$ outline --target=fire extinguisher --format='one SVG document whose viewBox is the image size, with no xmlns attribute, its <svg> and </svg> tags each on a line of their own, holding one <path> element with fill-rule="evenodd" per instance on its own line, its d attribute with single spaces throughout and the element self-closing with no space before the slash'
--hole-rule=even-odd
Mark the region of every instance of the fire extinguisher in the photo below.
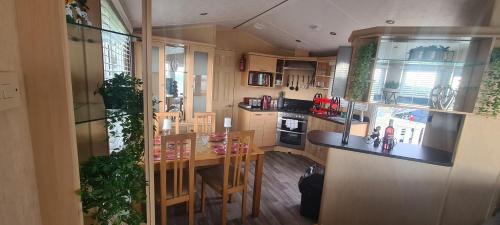
<svg viewBox="0 0 500 225">
<path fill-rule="evenodd" d="M 243 54 L 240 59 L 239 65 L 239 69 L 241 72 L 245 71 L 245 65 L 246 63 L 245 64 L 246 59 L 245 61 L 245 57 Z"/>
</svg>

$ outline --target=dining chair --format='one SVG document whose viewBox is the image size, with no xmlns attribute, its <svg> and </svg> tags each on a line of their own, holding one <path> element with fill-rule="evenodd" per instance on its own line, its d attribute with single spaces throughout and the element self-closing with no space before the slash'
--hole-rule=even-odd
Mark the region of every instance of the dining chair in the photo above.
<svg viewBox="0 0 500 225">
<path fill-rule="evenodd" d="M 227 206 L 230 195 L 237 193 L 241 193 L 242 197 L 241 214 L 241 222 L 246 224 L 246 215 L 247 187 L 250 162 L 249 152 L 253 143 L 254 131 L 247 131 L 233 132 L 228 134 L 227 146 L 230 146 L 231 151 L 226 151 L 223 165 L 209 168 L 199 171 L 199 175 L 202 177 L 201 194 L 201 209 L 203 213 L 205 210 L 205 194 L 206 184 L 222 196 L 222 213 L 221 224 L 224 225 L 227 223 Z"/>
<path fill-rule="evenodd" d="M 214 112 L 200 112 L 198 113 L 194 113 L 193 129 L 195 133 L 211 133 L 215 132 L 216 128 L 216 113 Z"/>
<path fill-rule="evenodd" d="M 167 207 L 182 203 L 188 203 L 188 215 L 189 225 L 194 225 L 194 214 L 195 192 L 194 188 L 195 184 L 195 167 L 196 137 L 196 133 L 190 133 L 188 134 L 179 134 L 163 136 L 161 137 L 160 170 L 160 180 L 159 184 L 160 192 L 161 224 L 166 225 L 167 223 Z"/>
<path fill-rule="evenodd" d="M 178 134 L 179 134 L 180 128 L 180 116 L 181 116 L 180 112 L 157 112 L 156 115 L 156 124 L 155 122 L 156 128 L 156 135 L 159 135 L 161 131 L 162 126 L 164 121 L 164 119 L 171 119 L 172 121 L 172 123 L 175 127 L 175 133 Z"/>
</svg>

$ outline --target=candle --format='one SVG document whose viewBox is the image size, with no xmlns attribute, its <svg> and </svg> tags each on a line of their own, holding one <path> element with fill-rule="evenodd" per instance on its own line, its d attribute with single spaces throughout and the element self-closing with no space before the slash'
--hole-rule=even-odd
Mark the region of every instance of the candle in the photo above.
<svg viewBox="0 0 500 225">
<path fill-rule="evenodd" d="M 164 131 L 171 130 L 172 126 L 172 122 L 171 119 L 167 119 L 167 118 L 163 120 L 163 125 L 162 130 Z"/>
<path fill-rule="evenodd" d="M 231 118 L 229 117 L 225 117 L 224 120 L 224 128 L 231 128 Z"/>
</svg>

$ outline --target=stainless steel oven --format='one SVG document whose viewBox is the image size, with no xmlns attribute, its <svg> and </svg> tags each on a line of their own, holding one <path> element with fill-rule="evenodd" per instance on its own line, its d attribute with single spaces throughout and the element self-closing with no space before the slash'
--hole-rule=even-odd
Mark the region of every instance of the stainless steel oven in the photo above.
<svg viewBox="0 0 500 225">
<path fill-rule="evenodd" d="M 277 145 L 295 149 L 304 150 L 306 141 L 307 127 L 307 122 L 308 116 L 303 114 L 286 112 L 278 112 L 278 118 L 276 135 Z"/>
</svg>

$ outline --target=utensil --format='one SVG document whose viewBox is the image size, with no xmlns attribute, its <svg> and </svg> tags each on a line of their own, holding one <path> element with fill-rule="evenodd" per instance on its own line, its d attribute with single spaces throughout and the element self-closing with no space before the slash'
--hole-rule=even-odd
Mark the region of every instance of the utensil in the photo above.
<svg viewBox="0 0 500 225">
<path fill-rule="evenodd" d="M 294 84 L 293 86 L 294 81 L 294 77 L 292 75 L 292 80 L 290 88 L 290 90 L 294 90 Z"/>
<path fill-rule="evenodd" d="M 287 80 L 286 88 L 287 87 L 289 87 L 290 83 L 290 76 Z"/>
<path fill-rule="evenodd" d="M 299 83 L 300 77 L 298 77 L 297 80 L 297 85 L 295 85 L 295 91 L 299 91 Z"/>
<path fill-rule="evenodd" d="M 305 78 L 303 75 L 303 81 L 302 79 L 303 84 L 303 88 L 306 88 L 307 84 L 305 82 Z"/>
<path fill-rule="evenodd" d="M 310 88 L 309 87 L 310 80 L 310 76 L 307 77 L 307 82 L 305 86 L 306 89 Z"/>
</svg>

